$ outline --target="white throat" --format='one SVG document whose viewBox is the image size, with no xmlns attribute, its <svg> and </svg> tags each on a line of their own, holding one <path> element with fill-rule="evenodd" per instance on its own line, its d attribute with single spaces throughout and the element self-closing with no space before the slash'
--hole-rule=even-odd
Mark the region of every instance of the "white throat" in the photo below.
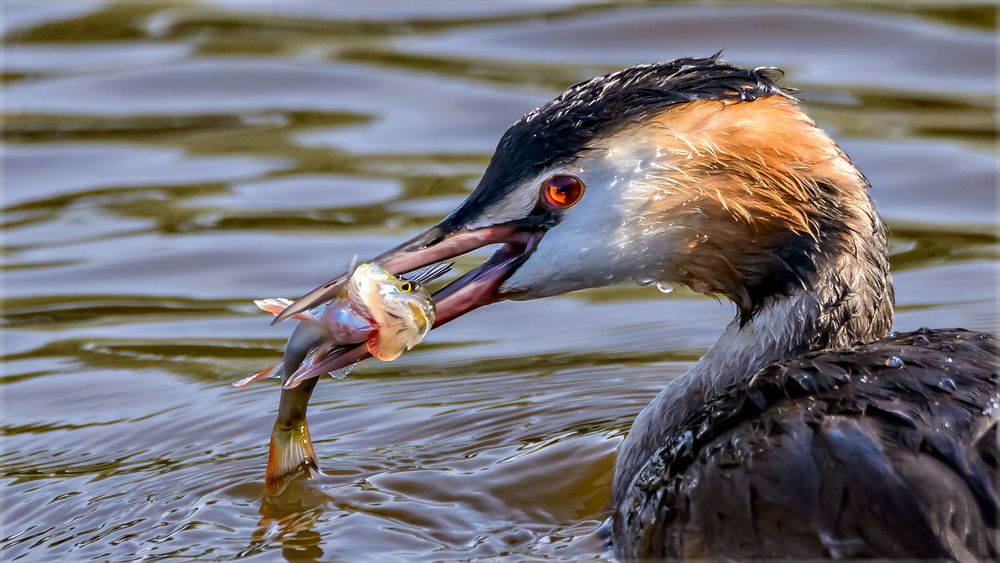
<svg viewBox="0 0 1000 563">
<path fill-rule="evenodd" d="M 809 292 L 803 291 L 792 296 L 778 300 L 761 311 L 745 324 L 741 326 L 739 317 L 733 320 L 719 339 L 696 364 L 680 378 L 703 386 L 706 393 L 713 394 L 721 391 L 728 385 L 747 379 L 762 368 L 781 359 L 804 352 L 815 329 L 816 321 L 820 314 L 820 306 L 815 295 Z"/>
</svg>

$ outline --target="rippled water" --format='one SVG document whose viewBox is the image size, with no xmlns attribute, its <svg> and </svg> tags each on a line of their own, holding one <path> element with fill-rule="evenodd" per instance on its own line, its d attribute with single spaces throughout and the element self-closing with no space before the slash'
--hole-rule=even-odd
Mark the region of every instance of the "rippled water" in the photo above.
<svg viewBox="0 0 1000 563">
<path fill-rule="evenodd" d="M 276 359 L 289 328 L 273 329 L 248 300 L 265 296 L 297 296 L 342 268 L 355 253 L 370 257 L 445 214 L 475 184 L 499 135 L 512 120 L 575 81 L 631 64 L 725 49 L 737 64 L 782 66 L 815 117 L 835 134 L 873 183 L 880 208 L 892 227 L 899 329 L 950 325 L 991 331 L 997 324 L 996 150 L 996 13 L 990 2 L 913 1 L 789 6 L 577 1 L 246 3 L 221 0 L 201 3 L 4 2 L 3 297 L 3 506 L 0 554 L 5 560 L 284 557 L 352 560 L 375 552 L 397 559 L 459 559 L 513 555 L 577 559 L 603 556 L 593 531 L 605 516 L 614 453 L 635 414 L 666 380 L 682 372 L 712 342 L 732 313 L 731 307 L 678 289 L 666 296 L 653 287 L 604 289 L 536 302 L 500 304 L 448 325 L 397 363 L 363 365 L 344 381 L 321 381 L 309 412 L 324 479 L 296 483 L 279 502 L 262 502 L 262 476 L 278 390 L 273 383 L 238 391 L 227 384 Z"/>
</svg>

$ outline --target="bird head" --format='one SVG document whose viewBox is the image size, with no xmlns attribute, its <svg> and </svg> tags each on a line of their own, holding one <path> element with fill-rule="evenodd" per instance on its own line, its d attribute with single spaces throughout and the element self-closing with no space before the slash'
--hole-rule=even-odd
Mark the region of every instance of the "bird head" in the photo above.
<svg viewBox="0 0 1000 563">
<path fill-rule="evenodd" d="M 532 299 L 634 280 L 653 280 L 687 285 L 698 292 L 730 298 L 748 318 L 771 297 L 807 285 L 817 269 L 819 256 L 833 256 L 850 243 L 853 222 L 878 220 L 868 209 L 867 183 L 833 141 L 809 119 L 788 91 L 776 86 L 774 70 L 740 68 L 721 62 L 716 55 L 634 67 L 573 85 L 562 95 L 522 117 L 504 133 L 478 186 L 462 204 L 435 226 L 373 260 L 396 275 L 492 245 L 501 245 L 490 259 L 436 293 L 437 326 L 495 301 Z M 275 320 L 281 320 L 335 297 L 346 278 L 339 276 L 300 298 Z"/>
</svg>

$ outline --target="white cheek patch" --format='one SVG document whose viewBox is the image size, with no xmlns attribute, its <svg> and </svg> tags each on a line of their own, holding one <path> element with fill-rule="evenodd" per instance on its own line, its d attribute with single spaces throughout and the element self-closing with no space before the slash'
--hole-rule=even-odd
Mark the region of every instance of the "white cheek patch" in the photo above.
<svg viewBox="0 0 1000 563">
<path fill-rule="evenodd" d="M 618 140 L 614 149 L 595 150 L 589 157 L 563 169 L 550 172 L 574 174 L 588 187 L 580 202 L 564 212 L 561 221 L 542 238 L 538 247 L 519 269 L 503 284 L 501 291 L 519 294 L 515 298 L 537 298 L 585 288 L 597 287 L 642 277 L 657 277 L 670 257 L 670 248 L 676 244 L 677 232 L 668 218 L 649 216 L 648 209 L 651 202 L 664 197 L 663 175 L 671 173 L 663 163 L 665 157 L 649 149 L 648 138 Z"/>
</svg>

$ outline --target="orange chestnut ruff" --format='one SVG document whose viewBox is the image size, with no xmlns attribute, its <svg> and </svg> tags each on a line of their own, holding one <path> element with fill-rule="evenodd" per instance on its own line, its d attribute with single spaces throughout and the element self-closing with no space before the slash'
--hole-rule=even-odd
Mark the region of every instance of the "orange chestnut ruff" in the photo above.
<svg viewBox="0 0 1000 563">
<path fill-rule="evenodd" d="M 565 209 L 575 204 L 582 196 L 585 189 L 584 185 L 576 176 L 557 174 L 545 181 L 542 186 L 542 196 L 547 206 L 554 209 Z"/>
</svg>

